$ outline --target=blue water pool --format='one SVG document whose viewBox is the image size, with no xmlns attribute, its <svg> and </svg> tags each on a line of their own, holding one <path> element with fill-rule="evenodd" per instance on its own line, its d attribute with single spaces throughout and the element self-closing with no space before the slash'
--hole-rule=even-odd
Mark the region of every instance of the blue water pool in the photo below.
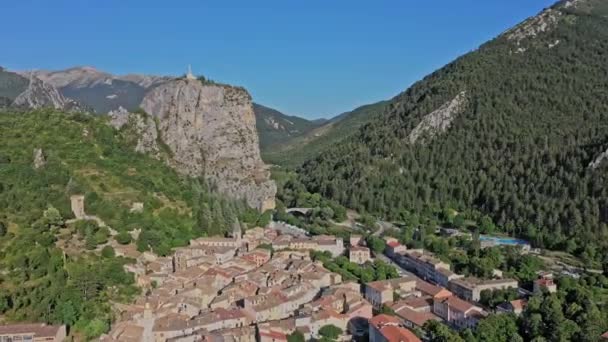
<svg viewBox="0 0 608 342">
<path fill-rule="evenodd" d="M 485 235 L 481 235 L 480 237 L 480 241 L 491 241 L 498 245 L 530 245 L 528 244 L 530 243 L 525 240 L 514 238 L 504 237 L 500 237 Z"/>
</svg>

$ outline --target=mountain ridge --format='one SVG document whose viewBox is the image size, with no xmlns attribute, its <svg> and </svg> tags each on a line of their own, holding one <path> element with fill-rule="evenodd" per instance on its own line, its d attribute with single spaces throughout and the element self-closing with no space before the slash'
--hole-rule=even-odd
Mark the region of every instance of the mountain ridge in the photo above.
<svg viewBox="0 0 608 342">
<path fill-rule="evenodd" d="M 605 168 L 588 169 L 588 165 L 608 148 L 606 94 L 602 91 L 608 71 L 608 4 L 597 0 L 560 2 L 425 77 L 391 100 L 383 113 L 364 125 L 352 136 L 306 161 L 299 170 L 300 180 L 312 192 L 316 192 L 350 207 L 395 220 L 404 220 L 413 212 L 439 212 L 448 207 L 474 216 L 488 215 L 507 233 L 528 239 L 539 247 L 563 249 L 596 261 L 603 257 L 598 251 L 607 248 L 608 233 L 608 193 L 598 184 L 606 184 Z M 410 143 L 411 135 L 427 116 L 466 90 L 467 102 L 448 128 L 440 135 L 433 130 L 424 135 L 423 142 Z"/>
</svg>

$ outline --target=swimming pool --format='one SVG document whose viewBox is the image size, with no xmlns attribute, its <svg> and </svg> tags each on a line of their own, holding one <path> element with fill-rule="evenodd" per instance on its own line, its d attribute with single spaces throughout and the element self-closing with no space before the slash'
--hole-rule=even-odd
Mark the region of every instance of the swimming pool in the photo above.
<svg viewBox="0 0 608 342">
<path fill-rule="evenodd" d="M 497 245 L 530 245 L 528 244 L 530 243 L 525 240 L 514 238 L 504 237 L 500 237 L 485 235 L 481 235 L 480 237 L 480 241 L 490 241 Z"/>
</svg>

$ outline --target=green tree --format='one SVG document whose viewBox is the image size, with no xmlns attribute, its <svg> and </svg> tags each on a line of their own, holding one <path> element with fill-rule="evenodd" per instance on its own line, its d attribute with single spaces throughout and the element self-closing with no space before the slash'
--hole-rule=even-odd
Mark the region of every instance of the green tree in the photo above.
<svg viewBox="0 0 608 342">
<path fill-rule="evenodd" d="M 113 247 L 109 246 L 105 246 L 102 248 L 101 255 L 105 258 L 111 258 L 115 256 L 115 252 Z"/>
<path fill-rule="evenodd" d="M 372 250 L 376 253 L 382 253 L 386 247 L 386 244 L 384 240 L 380 238 L 370 235 L 366 240 L 367 244 L 370 248 Z"/>
<path fill-rule="evenodd" d="M 128 233 L 130 232 L 122 231 L 115 235 L 115 240 L 119 243 L 123 245 L 125 245 L 131 243 L 132 239 L 131 234 Z"/>
<path fill-rule="evenodd" d="M 335 341 L 343 332 L 340 328 L 330 324 L 324 326 L 319 329 L 319 334 L 321 337 L 331 341 Z"/>
<path fill-rule="evenodd" d="M 287 336 L 287 342 L 305 342 L 305 338 L 303 334 L 299 330 L 295 330 L 295 331 Z"/>
<path fill-rule="evenodd" d="M 95 249 L 97 245 L 97 241 L 94 234 L 88 234 L 85 239 L 85 247 L 89 250 L 93 250 Z"/>
<path fill-rule="evenodd" d="M 457 333 L 452 330 L 446 325 L 440 322 L 434 320 L 430 320 L 424 324 L 423 329 L 427 335 L 428 341 L 433 342 L 465 342 Z"/>
<path fill-rule="evenodd" d="M 510 314 L 494 314 L 480 321 L 480 322 L 476 328 L 475 334 L 478 341 L 491 342 L 523 342 L 523 338 L 519 335 L 516 317 Z"/>
</svg>

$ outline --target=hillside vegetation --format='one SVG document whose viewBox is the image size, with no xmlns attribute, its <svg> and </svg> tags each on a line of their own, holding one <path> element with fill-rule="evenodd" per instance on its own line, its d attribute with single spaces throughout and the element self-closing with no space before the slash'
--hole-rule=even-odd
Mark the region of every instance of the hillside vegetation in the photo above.
<svg viewBox="0 0 608 342">
<path fill-rule="evenodd" d="M 384 113 L 359 129 L 356 134 L 305 163 L 299 171 L 301 180 L 311 192 L 317 192 L 349 207 L 367 211 L 390 219 L 405 220 L 411 213 L 440 212 L 447 208 L 455 209 L 474 219 L 486 213 L 507 233 L 529 239 L 536 246 L 565 250 L 580 255 L 590 265 L 608 257 L 608 175 L 605 163 L 595 169 L 587 167 L 600 153 L 608 149 L 608 94 L 605 90 L 608 73 L 608 3 L 597 0 L 563 2 L 433 73 L 390 101 Z M 447 106 L 464 92 L 466 100 L 456 106 Z M 413 139 L 411 132 L 427 132 L 417 139 Z M 448 111 L 433 112 L 441 108 L 453 108 Z"/>
<path fill-rule="evenodd" d="M 245 203 L 229 201 L 211 191 L 209 186 L 199 180 L 182 177 L 162 162 L 134 151 L 135 138 L 129 125 L 119 132 L 105 123 L 107 118 L 45 110 L 28 113 L 0 113 L 0 237 L 0 313 L 10 320 L 43 321 L 68 324 L 87 337 L 97 336 L 107 330 L 112 317 L 111 302 L 128 300 L 139 291 L 133 284 L 133 277 L 123 271 L 122 265 L 131 260 L 113 256 L 113 252 L 105 248 L 101 255 L 93 250 L 109 239 L 108 229 L 85 221 L 68 224 L 67 219 L 73 218 L 70 207 L 70 194 L 85 194 L 85 213 L 97 216 L 117 232 L 116 241 L 127 245 L 131 239 L 127 231 L 141 229 L 138 239 L 133 242 L 139 251 L 151 250 L 160 255 L 167 255 L 172 247 L 186 245 L 189 239 L 203 235 L 222 234 L 234 224 L 237 218 L 255 225 L 258 213 L 245 207 Z M 64 251 L 57 247 L 66 234 L 74 240 L 81 240 L 84 247 L 75 251 Z M 34 167 L 34 149 L 42 148 L 47 163 Z M 134 202 L 144 203 L 143 212 L 139 213 L 130 210 Z"/>
<path fill-rule="evenodd" d="M 259 138 L 261 151 L 270 150 L 306 133 L 319 126 L 318 123 L 295 116 L 290 116 L 282 113 L 274 109 L 255 103 L 254 102 L 253 107 L 256 118 L 256 126 Z"/>
<path fill-rule="evenodd" d="M 362 106 L 351 111 L 344 113 L 301 135 L 285 141 L 281 144 L 275 144 L 270 146 L 263 150 L 263 157 L 266 162 L 288 167 L 292 168 L 300 166 L 303 162 L 309 159 L 357 132 L 358 128 L 371 120 L 374 116 L 382 113 L 387 102 L 382 101 L 374 104 Z"/>
</svg>

